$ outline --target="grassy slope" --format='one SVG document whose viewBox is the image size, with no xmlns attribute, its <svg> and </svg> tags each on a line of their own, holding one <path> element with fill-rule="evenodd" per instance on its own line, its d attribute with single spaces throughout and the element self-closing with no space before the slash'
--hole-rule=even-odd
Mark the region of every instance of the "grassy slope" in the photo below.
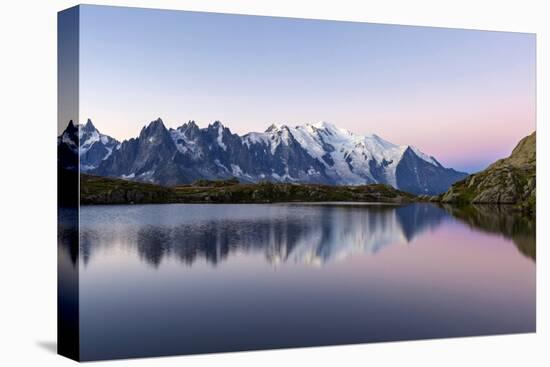
<svg viewBox="0 0 550 367">
<path fill-rule="evenodd" d="M 387 185 L 340 186 L 318 185 L 261 183 L 255 184 L 238 183 L 234 180 L 218 181 L 199 181 L 194 184 L 169 187 L 111 178 L 93 176 L 81 174 L 81 204 L 88 204 L 159 203 L 261 203 L 303 201 L 309 202 L 330 201 L 350 201 L 396 203 L 410 202 L 414 200 L 414 195 L 399 191 Z"/>
<path fill-rule="evenodd" d="M 189 202 L 272 202 L 299 201 L 352 201 L 375 202 L 400 202 L 413 200 L 414 196 L 394 189 L 390 186 L 384 185 L 342 186 L 291 184 L 277 184 L 267 182 L 255 184 L 236 184 L 200 186 L 192 185 L 179 186 L 175 188 L 177 195 L 182 201 Z"/>
<path fill-rule="evenodd" d="M 162 203 L 175 202 L 177 198 L 173 189 L 157 185 L 117 179 L 80 174 L 80 200 L 81 204 L 116 204 L 139 203 Z"/>
</svg>

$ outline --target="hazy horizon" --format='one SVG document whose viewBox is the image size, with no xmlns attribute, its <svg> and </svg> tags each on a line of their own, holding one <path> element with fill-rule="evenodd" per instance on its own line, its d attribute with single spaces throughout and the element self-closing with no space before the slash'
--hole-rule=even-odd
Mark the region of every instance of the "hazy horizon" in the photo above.
<svg viewBox="0 0 550 367">
<path fill-rule="evenodd" d="M 144 125 L 161 116 L 167 127 L 177 127 L 192 119 L 202 128 L 217 120 L 239 135 L 254 131 L 264 131 L 272 122 L 291 126 L 326 121 L 360 135 L 375 134 L 398 145 L 413 145 L 436 158 L 445 166 L 468 172 L 476 171 L 509 154 L 519 140 L 536 129 L 535 34 L 375 24 L 364 23 L 99 6 L 80 6 L 80 123 L 89 117 L 100 131 L 121 140 L 136 136 Z"/>
</svg>

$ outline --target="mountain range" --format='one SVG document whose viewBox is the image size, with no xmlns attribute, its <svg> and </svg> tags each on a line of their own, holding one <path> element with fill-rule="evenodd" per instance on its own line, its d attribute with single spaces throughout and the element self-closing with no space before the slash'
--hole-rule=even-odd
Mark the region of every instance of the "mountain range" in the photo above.
<svg viewBox="0 0 550 367">
<path fill-rule="evenodd" d="M 253 132 L 240 136 L 218 121 L 200 129 L 193 120 L 175 129 L 168 129 L 160 118 L 143 127 L 138 136 L 121 142 L 99 132 L 89 119 L 85 125 L 74 125 L 71 121 L 58 140 L 59 161 L 62 167 L 74 169 L 80 156 L 80 170 L 93 175 L 113 177 L 172 186 L 190 183 L 200 179 L 212 180 L 234 178 L 242 182 L 258 182 L 262 181 L 300 183 L 314 183 L 334 185 L 357 185 L 377 183 L 388 184 L 400 190 L 416 194 L 433 195 L 443 193 L 455 182 L 465 178 L 467 174 L 443 166 L 434 158 L 409 145 L 397 145 L 384 140 L 376 134 L 361 136 L 326 122 L 291 127 L 286 125 L 271 125 L 264 133 Z"/>
</svg>

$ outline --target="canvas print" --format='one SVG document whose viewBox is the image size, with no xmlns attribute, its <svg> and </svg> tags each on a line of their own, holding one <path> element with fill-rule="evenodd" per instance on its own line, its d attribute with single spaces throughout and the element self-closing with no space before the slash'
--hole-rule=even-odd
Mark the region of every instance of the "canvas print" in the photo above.
<svg viewBox="0 0 550 367">
<path fill-rule="evenodd" d="M 535 34 L 241 15 L 84 5 L 61 11 L 58 18 L 59 89 L 58 148 L 58 353 L 77 360 L 94 360 L 536 332 L 536 115 Z"/>
</svg>

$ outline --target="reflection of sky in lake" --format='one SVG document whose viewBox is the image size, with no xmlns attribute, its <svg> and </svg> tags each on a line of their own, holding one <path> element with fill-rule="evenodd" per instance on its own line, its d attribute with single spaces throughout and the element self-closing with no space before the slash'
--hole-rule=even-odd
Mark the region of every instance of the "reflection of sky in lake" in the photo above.
<svg viewBox="0 0 550 367">
<path fill-rule="evenodd" d="M 399 208 L 382 206 L 260 205 L 150 205 L 134 206 L 83 207 L 81 213 L 81 259 L 80 282 L 83 355 L 86 359 L 265 348 L 524 332 L 535 331 L 535 261 L 516 248 L 513 236 L 467 225 L 440 208 L 429 205 L 415 205 Z"/>
</svg>

